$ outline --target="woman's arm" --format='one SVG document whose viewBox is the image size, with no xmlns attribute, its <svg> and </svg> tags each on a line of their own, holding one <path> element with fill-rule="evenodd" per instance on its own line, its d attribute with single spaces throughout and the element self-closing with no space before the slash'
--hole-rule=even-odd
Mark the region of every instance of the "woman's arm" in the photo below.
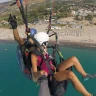
<svg viewBox="0 0 96 96">
<path fill-rule="evenodd" d="M 38 71 L 37 68 L 37 56 L 35 54 L 31 54 L 31 58 L 32 70 L 31 70 L 33 74 L 34 78 L 38 78 L 42 76 L 43 75 L 47 76 L 47 74 L 44 70 Z"/>
<path fill-rule="evenodd" d="M 35 54 L 31 54 L 31 58 L 32 70 L 31 70 L 33 74 L 34 78 L 37 78 L 41 76 L 40 70 L 39 72 L 37 69 L 37 58 Z"/>
</svg>

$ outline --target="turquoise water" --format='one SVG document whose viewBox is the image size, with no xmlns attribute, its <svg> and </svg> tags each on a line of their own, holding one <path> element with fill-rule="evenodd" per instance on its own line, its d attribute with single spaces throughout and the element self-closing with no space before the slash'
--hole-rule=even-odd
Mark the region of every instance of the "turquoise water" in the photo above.
<svg viewBox="0 0 96 96">
<path fill-rule="evenodd" d="M 37 87 L 34 82 L 31 81 L 26 78 L 20 70 L 17 63 L 16 58 L 16 49 L 17 43 L 0 43 L 0 55 L 1 53 L 0 58 L 0 96 L 8 96 L 6 95 L 11 96 L 38 96 L 39 86 Z M 80 61 L 85 70 L 89 73 L 95 73 L 96 71 L 96 51 L 94 50 L 77 49 L 62 47 L 61 46 L 61 50 L 63 54 L 65 59 L 66 59 L 71 56 L 77 56 L 77 57 Z M 89 80 L 85 82 L 82 79 L 80 74 L 74 70 L 73 71 L 75 72 L 79 79 L 83 84 L 88 91 L 92 93 L 96 93 L 96 79 Z M 71 83 L 70 83 L 68 87 L 68 89 L 65 95 L 63 96 L 82 96 L 81 94 L 76 91 L 73 87 Z"/>
</svg>

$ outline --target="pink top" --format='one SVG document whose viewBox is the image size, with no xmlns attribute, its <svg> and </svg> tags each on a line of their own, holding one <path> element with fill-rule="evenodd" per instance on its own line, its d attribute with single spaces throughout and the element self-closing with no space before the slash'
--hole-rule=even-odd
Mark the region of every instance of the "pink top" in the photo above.
<svg viewBox="0 0 96 96">
<path fill-rule="evenodd" d="M 46 63 L 43 59 L 43 62 L 42 60 L 41 62 L 42 58 L 41 56 L 37 56 L 38 58 L 37 66 L 41 66 L 40 65 L 42 61 L 41 69 L 41 70 L 45 70 L 49 76 L 49 71 L 46 65 Z M 51 66 L 51 69 L 54 70 L 54 66 L 52 66 L 53 65 L 51 60 L 50 59 L 49 63 Z M 47 54 L 46 59 L 48 58 L 49 60 L 49 56 Z"/>
</svg>

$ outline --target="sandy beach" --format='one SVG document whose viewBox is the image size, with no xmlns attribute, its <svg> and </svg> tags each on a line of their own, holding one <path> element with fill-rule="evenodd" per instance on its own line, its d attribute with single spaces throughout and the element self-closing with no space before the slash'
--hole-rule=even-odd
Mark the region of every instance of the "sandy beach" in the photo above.
<svg viewBox="0 0 96 96">
<path fill-rule="evenodd" d="M 93 26 L 84 26 L 83 29 L 77 28 L 70 28 L 66 26 L 62 27 L 59 28 L 61 29 L 54 29 L 55 33 L 56 31 L 58 35 L 58 38 L 59 42 L 63 44 L 64 43 L 68 42 L 71 43 L 84 44 L 88 44 L 92 45 L 91 44 L 95 45 L 96 43 L 96 27 L 95 25 Z M 14 40 L 12 29 L 10 29 L 0 28 L 0 41 L 5 40 L 5 41 L 8 40 L 6 41 L 10 40 Z M 44 32 L 48 31 L 46 29 L 48 25 L 49 24 L 45 24 L 41 23 L 43 24 L 37 24 L 35 25 L 29 24 L 30 29 L 31 28 L 36 28 L 38 32 Z M 26 37 L 25 32 L 25 26 L 23 25 L 18 27 L 18 31 L 21 37 L 24 38 Z M 52 41 L 54 41 L 55 40 L 54 36 L 49 39 Z"/>
</svg>

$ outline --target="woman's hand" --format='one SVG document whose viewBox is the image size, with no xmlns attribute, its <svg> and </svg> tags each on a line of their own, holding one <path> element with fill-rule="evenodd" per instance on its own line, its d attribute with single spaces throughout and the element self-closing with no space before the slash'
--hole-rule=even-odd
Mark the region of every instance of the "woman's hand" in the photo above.
<svg viewBox="0 0 96 96">
<path fill-rule="evenodd" d="M 42 75 L 48 76 L 47 72 L 45 70 L 41 70 L 40 73 Z"/>
</svg>

